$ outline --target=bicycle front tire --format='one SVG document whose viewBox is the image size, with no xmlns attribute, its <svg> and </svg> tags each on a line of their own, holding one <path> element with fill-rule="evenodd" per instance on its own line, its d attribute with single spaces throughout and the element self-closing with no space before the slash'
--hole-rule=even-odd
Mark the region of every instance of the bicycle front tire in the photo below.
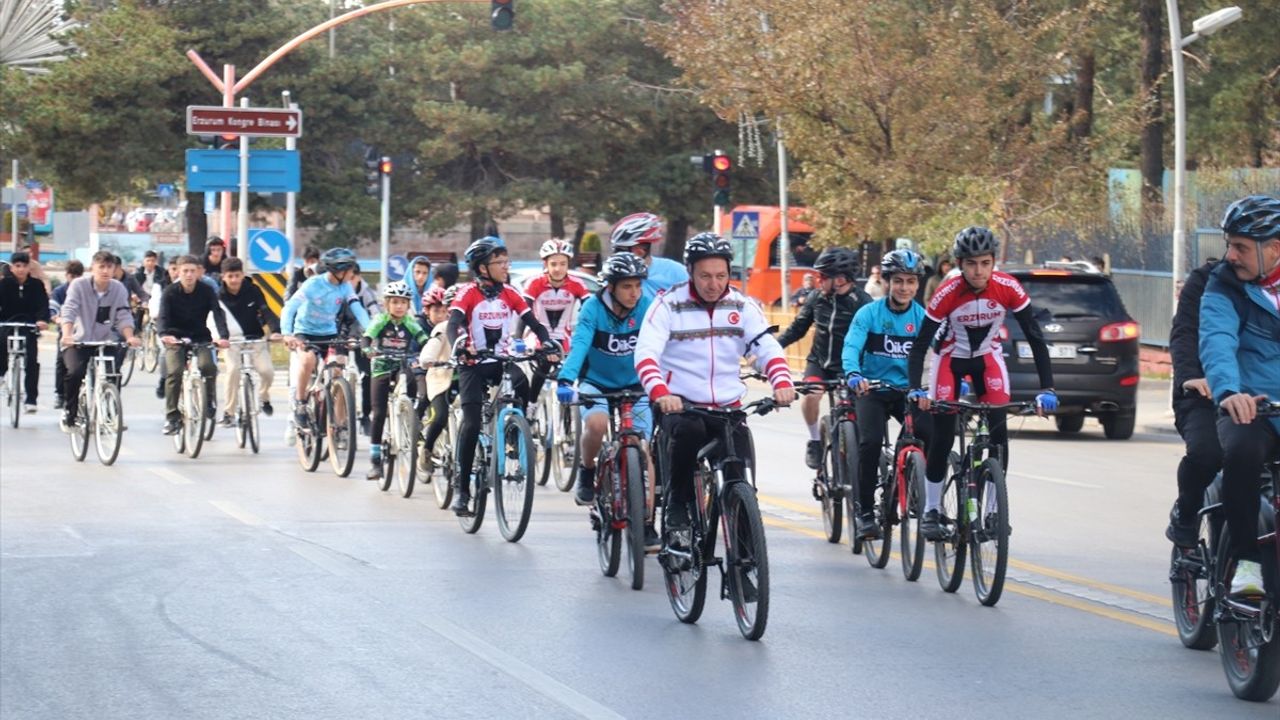
<svg viewBox="0 0 1280 720">
<path fill-rule="evenodd" d="M 558 489 L 563 492 L 571 492 L 575 486 L 580 462 L 578 458 L 581 451 L 579 440 L 581 436 L 581 416 L 579 406 L 562 406 L 560 408 L 560 415 L 557 421 L 556 436 L 557 460 L 561 469 L 555 473 L 555 482 Z"/>
<path fill-rule="evenodd" d="M 833 433 L 829 417 L 823 417 L 820 423 L 820 441 L 824 450 L 821 462 L 826 466 L 819 471 L 826 481 L 819 483 L 821 495 L 820 499 L 824 533 L 829 543 L 837 544 L 841 541 L 843 528 L 843 500 L 835 495 L 834 489 L 840 485 L 844 470 L 841 465 L 840 438 Z"/>
<path fill-rule="evenodd" d="M 295 447 L 300 464 L 305 472 L 315 472 L 322 460 L 322 440 L 323 436 L 317 425 L 316 419 L 322 416 L 324 409 L 317 394 L 309 393 L 306 400 L 308 423 L 309 427 L 295 427 L 296 439 Z"/>
<path fill-rule="evenodd" d="M 198 458 L 206 438 L 207 429 L 206 424 L 210 422 L 206 409 L 207 405 L 204 379 L 197 374 L 188 373 L 186 380 L 188 384 L 188 392 L 183 410 L 184 415 L 182 432 L 186 434 L 185 443 L 187 455 L 192 459 Z"/>
<path fill-rule="evenodd" d="M 738 627 L 744 638 L 754 641 L 762 637 L 767 626 L 769 606 L 769 572 L 767 546 L 763 523 L 754 492 L 746 483 L 736 482 L 728 485 L 723 500 L 725 519 L 725 562 L 729 596 L 732 602 Z"/>
<path fill-rule="evenodd" d="M 952 593 L 956 592 L 962 582 L 968 547 L 965 536 L 965 524 L 960 517 L 963 510 L 960 483 L 964 482 L 964 477 L 951 474 L 944 483 L 942 493 L 942 504 L 940 509 L 941 521 L 947 533 L 945 540 L 934 542 L 936 572 L 940 586 L 945 592 Z"/>
<path fill-rule="evenodd" d="M 919 526 L 923 515 L 924 496 L 926 479 L 924 454 L 917 448 L 912 448 L 905 453 L 901 475 L 901 486 L 897 492 L 905 494 L 905 509 L 902 513 L 900 547 L 902 568 L 905 579 L 909 582 L 917 581 L 923 569 L 925 540 Z"/>
<path fill-rule="evenodd" d="M 348 477 L 353 469 L 357 448 L 357 440 L 356 407 L 354 403 L 354 394 L 350 384 L 344 377 L 338 376 L 333 378 L 327 389 L 329 396 L 327 405 L 329 409 L 326 437 L 328 441 L 331 466 L 338 477 Z"/>
<path fill-rule="evenodd" d="M 619 467 L 625 474 L 627 517 L 627 540 L 626 545 L 632 590 L 642 590 L 644 582 L 644 566 L 646 554 L 644 541 L 646 512 L 646 488 L 643 462 L 640 449 L 634 446 L 626 446 L 623 450 Z"/>
<path fill-rule="evenodd" d="M 393 430 L 395 434 L 394 441 L 396 453 L 392 463 L 392 471 L 395 476 L 395 481 L 402 497 L 407 498 L 411 497 L 415 488 L 417 461 L 418 429 L 412 401 L 406 396 L 398 399 L 397 423 Z"/>
<path fill-rule="evenodd" d="M 114 384 L 109 381 L 99 388 L 99 396 L 94 418 L 94 429 L 96 452 L 101 463 L 105 466 L 110 466 L 115 462 L 120 451 L 123 427 L 122 405 L 119 390 Z"/>
<path fill-rule="evenodd" d="M 24 369 L 24 358 L 19 355 L 15 355 L 9 359 L 11 363 L 8 379 L 8 399 L 10 414 L 10 421 L 13 428 L 18 428 L 22 412 L 23 392 L 25 386 Z"/>
<path fill-rule="evenodd" d="M 993 607 L 1001 597 L 1007 570 L 1009 550 L 1009 505 L 1005 477 L 1002 465 L 996 458 L 986 458 L 978 470 L 978 498 L 970 501 L 977 504 L 977 520 L 972 522 L 969 530 L 971 573 L 975 594 L 983 606 Z"/>
<path fill-rule="evenodd" d="M 534 464 L 535 452 L 527 419 L 518 413 L 509 413 L 504 419 L 501 441 L 495 445 L 493 468 L 495 509 L 501 535 L 509 542 L 518 542 L 526 532 L 530 518 L 536 478 Z"/>
<path fill-rule="evenodd" d="M 86 393 L 87 383 L 85 381 L 80 392 L 76 423 L 70 428 L 69 437 L 73 459 L 79 462 L 83 462 L 87 455 L 89 444 L 89 440 L 91 432 L 92 409 Z"/>
<path fill-rule="evenodd" d="M 457 423 L 456 418 L 451 408 L 446 407 L 448 418 L 433 448 L 424 448 L 424 452 L 431 456 L 437 472 L 430 480 L 439 509 L 447 509 L 451 504 L 454 489 L 453 485 L 457 471 L 454 458 L 454 446 L 455 430 Z"/>
</svg>

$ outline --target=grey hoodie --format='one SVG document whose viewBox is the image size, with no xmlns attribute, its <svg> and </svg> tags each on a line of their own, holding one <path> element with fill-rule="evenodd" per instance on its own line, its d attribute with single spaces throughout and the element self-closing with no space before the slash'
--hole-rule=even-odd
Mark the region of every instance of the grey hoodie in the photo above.
<svg viewBox="0 0 1280 720">
<path fill-rule="evenodd" d="M 66 299 L 61 308 L 60 314 L 61 322 L 74 322 L 73 339 L 77 342 L 92 342 L 109 341 L 115 339 L 112 332 L 134 327 L 128 292 L 122 283 L 114 279 L 109 281 L 106 292 L 100 297 L 94 286 L 92 277 L 85 276 L 72 281 L 68 287 Z"/>
</svg>

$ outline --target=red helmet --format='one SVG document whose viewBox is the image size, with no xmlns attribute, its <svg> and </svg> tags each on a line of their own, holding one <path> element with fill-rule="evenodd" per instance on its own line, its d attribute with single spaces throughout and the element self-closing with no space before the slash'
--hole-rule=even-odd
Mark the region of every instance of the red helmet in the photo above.
<svg viewBox="0 0 1280 720">
<path fill-rule="evenodd" d="M 432 286 L 422 297 L 422 306 L 424 309 L 433 305 L 441 305 L 445 304 L 445 289 L 438 286 Z"/>
<path fill-rule="evenodd" d="M 639 244 L 653 244 L 659 242 L 662 238 L 662 220 L 655 215 L 647 212 L 642 212 L 629 215 L 619 220 L 614 226 L 611 232 L 611 246 L 613 250 L 628 249 Z"/>
</svg>

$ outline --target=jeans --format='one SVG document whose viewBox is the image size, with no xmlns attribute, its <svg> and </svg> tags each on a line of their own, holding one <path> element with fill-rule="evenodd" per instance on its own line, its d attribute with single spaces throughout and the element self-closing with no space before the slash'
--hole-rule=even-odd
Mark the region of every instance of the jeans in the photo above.
<svg viewBox="0 0 1280 720">
<path fill-rule="evenodd" d="M 1237 559 L 1260 560 L 1260 553 L 1258 543 L 1258 517 L 1260 509 L 1260 488 L 1264 463 L 1280 450 L 1280 437 L 1269 418 L 1257 418 L 1250 424 L 1238 425 L 1229 417 L 1220 417 L 1217 426 L 1223 454 L 1223 487 L 1222 498 L 1231 544 L 1231 552 Z"/>
<path fill-rule="evenodd" d="M 212 348 L 207 346 L 195 349 L 180 345 L 166 347 L 164 355 L 166 363 L 165 390 L 165 406 L 166 420 L 175 421 L 182 419 L 179 407 L 182 379 L 186 369 L 187 352 L 192 351 L 197 354 L 197 363 L 200 373 L 205 380 L 207 404 L 211 407 L 215 401 L 217 369 Z"/>
</svg>

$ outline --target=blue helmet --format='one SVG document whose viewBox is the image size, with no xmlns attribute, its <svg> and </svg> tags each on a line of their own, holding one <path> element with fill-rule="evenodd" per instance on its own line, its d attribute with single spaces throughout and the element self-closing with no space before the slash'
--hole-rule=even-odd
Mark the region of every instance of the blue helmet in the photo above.
<svg viewBox="0 0 1280 720">
<path fill-rule="evenodd" d="M 487 264 L 492 256 L 500 252 L 505 253 L 506 249 L 502 240 L 495 236 L 486 236 L 472 242 L 464 252 L 464 257 L 473 276 L 476 276 L 479 267 Z"/>
<path fill-rule="evenodd" d="M 356 254 L 351 250 L 347 248 L 334 248 L 324 252 L 320 258 L 320 263 L 331 272 L 340 272 L 357 267 L 358 263 Z"/>
<path fill-rule="evenodd" d="M 1252 195 L 1232 203 L 1225 212 L 1221 225 L 1223 232 L 1228 235 L 1249 238 L 1259 242 L 1280 236 L 1280 199 L 1264 195 Z"/>
</svg>

